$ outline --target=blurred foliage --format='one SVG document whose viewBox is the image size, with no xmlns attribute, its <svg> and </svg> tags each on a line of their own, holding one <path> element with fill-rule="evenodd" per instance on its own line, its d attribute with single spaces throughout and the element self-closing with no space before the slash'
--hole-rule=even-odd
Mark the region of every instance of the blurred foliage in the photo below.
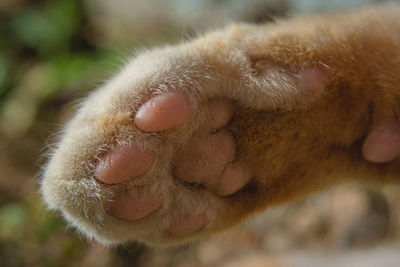
<svg viewBox="0 0 400 267">
<path fill-rule="evenodd" d="M 0 110 L 1 130 L 10 135 L 26 133 L 37 119 L 38 110 L 42 104 L 60 94 L 70 91 L 75 91 L 79 95 L 89 88 L 76 85 L 81 81 L 102 72 L 99 68 L 99 61 L 103 70 L 108 60 L 113 61 L 116 54 L 97 47 L 90 39 L 87 33 L 87 17 L 83 1 L 75 0 L 60 0 L 56 1 L 29 1 L 23 2 L 10 12 L 6 13 L 0 11 L 0 33 L 3 37 L 0 41 Z"/>
<path fill-rule="evenodd" d="M 65 229 L 66 225 L 59 217 L 54 214 L 48 213 L 38 197 L 30 195 L 23 201 L 7 204 L 0 208 L 0 257 L 1 261 L 0 266 L 67 266 L 70 261 L 80 255 L 82 249 L 83 243 L 81 243 L 70 234 L 66 235 Z"/>
<path fill-rule="evenodd" d="M 9 33 L 12 38 L 25 46 L 35 50 L 40 58 L 49 58 L 60 53 L 69 53 L 71 46 L 70 42 L 82 21 L 80 14 L 79 2 L 67 0 L 62 1 L 50 1 L 40 9 L 31 7 L 28 7 L 22 10 L 13 18 L 9 24 Z"/>
<path fill-rule="evenodd" d="M 42 142 L 37 137 L 43 137 L 41 127 L 31 127 L 39 125 L 41 120 L 55 121 L 63 106 L 74 98 L 81 95 L 96 82 L 82 82 L 82 80 L 96 79 L 106 66 L 115 59 L 116 53 L 99 48 L 87 37 L 87 15 L 83 1 L 76 0 L 40 1 L 23 1 L 3 0 L 0 4 L 0 133 L 1 140 L 0 145 L 0 182 L 0 193 L 2 183 L 13 191 L 2 193 L 0 205 L 0 266 L 69 266 L 76 265 L 76 258 L 80 258 L 86 244 L 79 241 L 74 234 L 70 234 L 60 216 L 46 210 L 37 192 L 35 181 L 25 193 L 26 179 L 33 176 L 29 171 L 37 167 L 19 168 L 18 164 L 35 166 L 41 150 L 29 149 L 30 142 Z M 17 146 L 25 144 L 29 146 L 25 148 L 25 160 L 21 162 Z M 17 140 L 11 145 L 4 145 L 12 139 Z M 11 179 L 8 183 L 5 179 Z"/>
</svg>

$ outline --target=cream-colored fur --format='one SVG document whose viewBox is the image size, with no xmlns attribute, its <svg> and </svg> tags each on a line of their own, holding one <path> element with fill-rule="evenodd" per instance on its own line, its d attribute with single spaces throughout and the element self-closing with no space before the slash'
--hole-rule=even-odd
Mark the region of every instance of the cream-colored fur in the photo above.
<svg viewBox="0 0 400 267">
<path fill-rule="evenodd" d="M 60 143 L 46 166 L 42 184 L 42 195 L 50 208 L 60 210 L 66 219 L 87 236 L 106 244 L 136 240 L 153 245 L 170 245 L 180 243 L 229 228 L 256 212 L 273 205 L 284 203 L 324 188 L 351 176 L 363 181 L 385 183 L 396 182 L 399 169 L 395 163 L 380 165 L 369 163 L 362 159 L 360 149 L 362 140 L 373 125 L 388 118 L 397 118 L 400 77 L 400 8 L 393 5 L 339 14 L 295 18 L 264 25 L 235 24 L 219 31 L 209 33 L 192 41 L 143 53 L 126 65 L 118 75 L 89 96 L 73 118 L 65 127 Z M 229 197 L 219 197 L 206 190 L 194 192 L 174 180 L 170 172 L 175 147 L 185 142 L 204 120 L 206 100 L 217 97 L 226 97 L 235 101 L 235 114 L 230 127 L 238 147 L 236 156 L 250 164 L 255 174 L 250 184 L 239 192 Z M 170 90 L 184 91 L 189 97 L 194 110 L 189 121 L 179 128 L 156 134 L 147 134 L 137 130 L 132 122 L 132 115 L 150 96 Z M 133 143 L 156 152 L 157 157 L 150 171 L 140 178 L 121 185 L 104 185 L 92 178 L 95 166 L 100 155 L 117 145 Z M 133 222 L 118 219 L 108 214 L 107 210 L 113 197 L 120 190 L 142 184 L 151 186 L 151 190 L 164 194 L 165 201 L 161 209 L 147 218 Z M 184 238 L 172 237 L 163 232 L 169 215 L 183 209 L 206 209 L 211 220 L 203 230 Z"/>
</svg>

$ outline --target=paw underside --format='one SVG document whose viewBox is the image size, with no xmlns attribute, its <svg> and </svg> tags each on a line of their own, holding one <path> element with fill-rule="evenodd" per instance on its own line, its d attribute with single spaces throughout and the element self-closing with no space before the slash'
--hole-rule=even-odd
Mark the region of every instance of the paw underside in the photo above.
<svg viewBox="0 0 400 267">
<path fill-rule="evenodd" d="M 296 84 L 303 77 L 302 86 L 314 91 L 320 87 L 321 79 L 310 77 L 311 72 L 290 73 L 276 65 L 267 66 L 270 71 L 269 76 L 260 76 L 239 52 L 233 51 L 231 56 L 223 58 L 223 63 L 214 61 L 219 59 L 200 55 L 194 55 L 193 50 L 181 48 L 175 49 L 167 48 L 138 58 L 131 63 L 115 78 L 88 97 L 73 119 L 66 126 L 61 141 L 46 168 L 42 185 L 42 194 L 49 207 L 60 210 L 66 219 L 87 236 L 106 244 L 119 243 L 135 240 L 152 245 L 169 245 L 185 242 L 238 223 L 250 209 L 247 203 L 234 204 L 235 195 L 251 181 L 252 171 L 237 153 L 233 136 L 227 127 L 232 119 L 235 105 L 256 108 L 264 107 L 272 108 L 285 97 L 288 103 L 299 90 Z M 266 87 L 271 92 L 265 95 Z"/>
<path fill-rule="evenodd" d="M 226 98 L 215 98 L 204 102 L 204 107 L 197 119 L 193 110 L 193 106 L 187 94 L 175 91 L 171 92 L 166 91 L 150 97 L 137 111 L 110 117 L 100 122 L 89 122 L 84 129 L 75 129 L 88 137 L 96 138 L 101 135 L 100 145 L 93 144 L 96 148 L 91 159 L 78 159 L 87 169 L 78 180 L 75 175 L 71 181 L 62 176 L 61 185 L 68 199 L 58 199 L 49 201 L 62 201 L 64 215 L 74 223 L 78 212 L 79 220 L 84 221 L 83 231 L 98 238 L 98 234 L 92 229 L 102 231 L 100 239 L 104 237 L 106 242 L 122 242 L 131 239 L 142 239 L 146 242 L 169 242 L 190 238 L 198 232 L 206 231 L 208 227 L 212 227 L 216 216 L 223 205 L 221 198 L 231 195 L 238 191 L 250 180 L 251 172 L 245 164 L 236 160 L 234 138 L 226 128 L 233 114 L 233 104 Z M 110 138 L 102 143 L 101 138 Z"/>
<path fill-rule="evenodd" d="M 135 240 L 157 245 L 180 243 L 216 227 L 218 214 L 225 208 L 226 202 L 224 198 L 237 192 L 250 180 L 251 172 L 245 164 L 236 160 L 235 143 L 232 135 L 226 128 L 233 115 L 233 103 L 228 98 L 220 97 L 200 98 L 181 85 L 161 84 L 138 90 L 123 88 L 117 81 L 99 90 L 90 97 L 68 125 L 57 150 L 48 164 L 42 186 L 43 196 L 50 207 L 60 209 L 65 217 L 84 234 L 103 243 L 118 243 Z"/>
<path fill-rule="evenodd" d="M 50 208 L 59 210 L 67 220 L 86 236 L 105 244 L 115 244 L 134 240 L 157 246 L 174 245 L 227 229 L 268 205 L 282 203 L 324 188 L 339 180 L 328 175 L 337 173 L 334 166 L 353 171 L 355 157 L 359 165 L 358 172 L 370 177 L 372 181 L 383 173 L 384 168 L 366 163 L 358 146 L 371 125 L 370 106 L 374 99 L 374 113 L 390 110 L 385 103 L 388 94 L 377 100 L 382 85 L 368 82 L 382 79 L 381 73 L 388 74 L 383 84 L 398 90 L 397 74 L 390 67 L 399 65 L 390 51 L 398 51 L 398 44 L 390 32 L 398 29 L 398 8 L 384 8 L 379 11 L 368 9 L 364 12 L 336 16 L 312 19 L 301 18 L 265 26 L 235 25 L 223 30 L 210 33 L 190 42 L 145 53 L 130 62 L 117 76 L 95 91 L 84 101 L 74 117 L 65 125 L 63 134 L 45 169 L 41 187 L 43 198 Z M 375 24 L 384 16 L 390 23 L 386 32 Z M 238 115 L 241 108 L 253 111 L 254 119 Z M 392 164 L 385 179 L 389 182 L 391 173 L 398 177 L 398 168 Z M 246 145 L 252 149 L 252 158 L 242 151 Z M 377 72 L 367 69 L 377 63 L 382 69 Z M 381 54 L 383 43 L 389 48 Z M 276 110 L 283 110 L 277 117 Z"/>
</svg>

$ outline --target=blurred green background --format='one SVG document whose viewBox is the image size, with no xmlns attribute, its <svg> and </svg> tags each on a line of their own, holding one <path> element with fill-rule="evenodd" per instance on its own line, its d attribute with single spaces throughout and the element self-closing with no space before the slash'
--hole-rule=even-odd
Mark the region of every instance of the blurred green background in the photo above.
<svg viewBox="0 0 400 267">
<path fill-rule="evenodd" d="M 74 109 L 75 104 L 91 90 L 98 86 L 119 69 L 123 62 L 142 48 L 178 42 L 205 30 L 227 24 L 231 21 L 265 22 L 276 16 L 344 9 L 382 1 L 340 0 L 323 1 L 309 0 L 263 0 L 173 0 L 167 1 L 147 0 L 0 0 L 0 266 L 217 266 L 312 266 L 327 266 L 327 259 L 315 264 L 315 259 L 328 257 L 326 253 L 338 253 L 333 262 L 338 259 L 357 264 L 352 266 L 366 266 L 366 256 L 361 256 L 361 261 L 350 257 L 348 251 L 392 260 L 389 266 L 400 266 L 400 258 L 397 254 L 400 232 L 400 207 L 398 193 L 392 188 L 379 193 L 368 189 L 351 186 L 340 187 L 327 194 L 315 196 L 285 208 L 279 208 L 259 217 L 252 222 L 228 235 L 224 235 L 189 246 L 166 250 L 149 249 L 135 244 L 116 249 L 103 248 L 94 242 L 89 242 L 67 226 L 56 212 L 47 212 L 38 194 L 41 168 L 63 122 L 67 121 Z M 384 256 L 364 252 L 366 248 L 385 245 Z"/>
</svg>

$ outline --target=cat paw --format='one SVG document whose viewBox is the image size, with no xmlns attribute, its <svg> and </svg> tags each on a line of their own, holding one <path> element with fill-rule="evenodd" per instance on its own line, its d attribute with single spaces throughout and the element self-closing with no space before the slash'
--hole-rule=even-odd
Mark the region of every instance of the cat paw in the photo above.
<svg viewBox="0 0 400 267">
<path fill-rule="evenodd" d="M 177 244 L 226 229 L 236 224 L 255 211 L 263 209 L 264 203 L 270 201 L 262 191 L 258 192 L 255 186 L 242 190 L 247 185 L 251 185 L 254 171 L 237 146 L 234 136 L 242 131 L 242 142 L 261 150 L 252 154 L 258 158 L 263 153 L 265 133 L 251 132 L 266 116 L 256 112 L 250 126 L 245 126 L 246 131 L 236 123 L 236 134 L 230 131 L 229 124 L 238 108 L 251 108 L 255 110 L 273 110 L 280 106 L 287 110 L 295 105 L 307 103 L 311 95 L 318 97 L 326 79 L 316 67 L 291 68 L 262 56 L 251 54 L 247 40 L 240 46 L 241 36 L 249 33 L 256 34 L 259 28 L 247 25 L 236 25 L 222 32 L 211 33 L 188 44 L 165 48 L 146 53 L 133 60 L 114 78 L 102 87 L 96 90 L 85 100 L 75 116 L 65 127 L 59 143 L 45 168 L 41 190 L 45 201 L 50 208 L 60 210 L 66 219 L 87 236 L 106 244 L 135 240 L 157 246 Z M 244 126 L 249 118 L 237 116 Z M 268 121 L 262 124 L 268 129 Z"/>
<path fill-rule="evenodd" d="M 244 163 L 237 159 L 234 138 L 227 126 L 232 118 L 234 106 L 231 99 L 216 95 L 203 95 L 196 91 L 193 82 L 170 80 L 151 85 L 144 82 L 149 82 L 149 77 L 141 77 L 134 80 L 130 78 L 136 70 L 137 63 L 129 67 L 116 79 L 94 93 L 89 97 L 77 114 L 67 125 L 58 147 L 47 165 L 42 183 L 42 194 L 49 207 L 60 210 L 67 220 L 87 236 L 106 244 L 121 243 L 131 240 L 136 240 L 152 245 L 169 245 L 188 241 L 221 227 L 221 218 L 230 209 L 227 197 L 237 192 L 247 184 L 251 177 L 251 169 Z M 142 71 L 140 76 L 148 74 Z"/>
<path fill-rule="evenodd" d="M 157 161 L 164 161 L 166 157 L 156 158 L 163 154 L 162 149 L 143 149 L 137 144 L 126 144 L 118 145 L 100 157 L 96 165 L 93 177 L 102 183 L 109 185 L 131 184 L 132 186 L 116 193 L 109 207 L 109 212 L 117 218 L 132 222 L 145 219 L 160 211 L 165 221 L 164 232 L 172 237 L 185 237 L 207 227 L 212 221 L 216 211 L 218 197 L 230 195 L 241 189 L 250 180 L 250 172 L 245 164 L 235 161 L 235 144 L 232 134 L 225 128 L 233 114 L 233 104 L 227 99 L 211 99 L 205 105 L 205 118 L 191 134 L 187 141 L 183 143 L 170 142 L 163 140 L 161 146 L 172 146 L 172 155 L 168 168 L 157 168 Z M 192 114 L 191 100 L 184 93 L 176 92 L 166 92 L 153 97 L 142 105 L 133 117 L 132 122 L 139 131 L 149 134 L 159 133 L 161 136 L 168 131 L 173 131 L 188 122 Z M 146 182 L 146 174 L 152 170 L 153 164 L 160 177 Z"/>
</svg>

